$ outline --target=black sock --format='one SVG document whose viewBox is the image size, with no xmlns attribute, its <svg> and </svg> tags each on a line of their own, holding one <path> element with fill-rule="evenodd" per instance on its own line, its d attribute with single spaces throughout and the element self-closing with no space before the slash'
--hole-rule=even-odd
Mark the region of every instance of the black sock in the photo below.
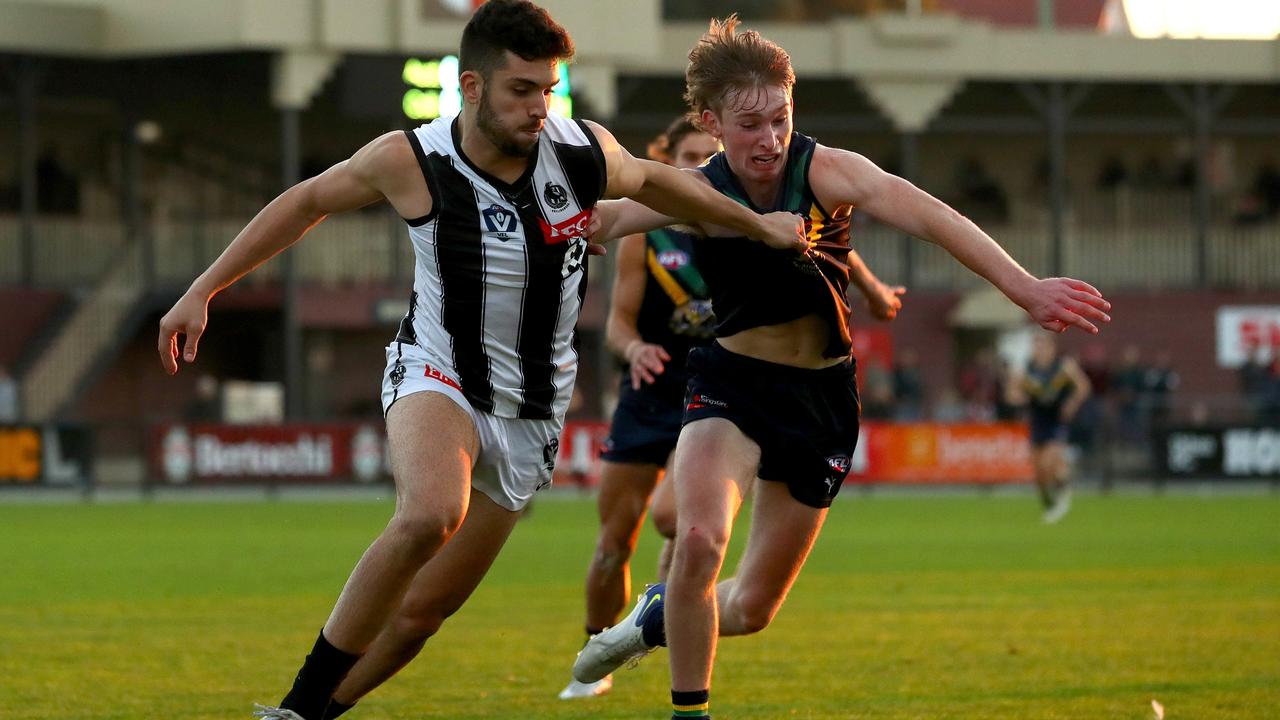
<svg viewBox="0 0 1280 720">
<path fill-rule="evenodd" d="M 664 604 L 660 599 L 657 607 L 650 611 L 644 621 L 642 628 L 642 635 L 644 643 L 650 647 L 666 647 L 665 621 Z"/>
<path fill-rule="evenodd" d="M 323 720 L 334 720 L 354 707 L 355 703 L 345 705 L 333 699 L 329 705 Z"/>
<path fill-rule="evenodd" d="M 585 626 L 586 640 L 589 641 L 593 637 L 603 632 L 604 628 L 596 628 L 588 625 Z"/>
<path fill-rule="evenodd" d="M 691 691 L 680 691 L 672 690 L 671 694 L 673 707 L 672 720 L 709 720 L 709 690 Z"/>
<path fill-rule="evenodd" d="M 280 707 L 291 710 L 308 720 L 322 720 L 327 717 L 326 712 L 333 694 L 359 657 L 334 647 L 321 632 L 314 646 L 297 675 L 290 691 L 282 701 Z"/>
</svg>

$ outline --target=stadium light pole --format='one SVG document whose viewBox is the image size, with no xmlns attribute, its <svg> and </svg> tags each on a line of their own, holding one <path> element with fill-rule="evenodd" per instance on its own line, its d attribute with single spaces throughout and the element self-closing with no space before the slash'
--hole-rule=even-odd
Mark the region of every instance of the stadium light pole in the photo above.
<svg viewBox="0 0 1280 720">
<path fill-rule="evenodd" d="M 302 333 L 298 313 L 299 291 L 297 260 L 297 246 L 285 250 L 281 259 L 281 270 L 283 291 L 284 373 L 286 417 L 291 420 L 297 420 L 302 416 L 303 400 L 302 363 Z M 293 107 L 281 108 L 282 184 L 286 190 L 299 182 L 301 173 L 300 146 L 300 109 Z"/>
<path fill-rule="evenodd" d="M 38 193 L 36 108 L 38 89 L 41 78 L 41 69 L 34 58 L 24 56 L 17 59 L 13 73 L 18 119 L 18 144 L 20 215 L 20 282 L 25 285 L 33 285 L 35 281 L 35 223 L 38 210 Z"/>
<path fill-rule="evenodd" d="M 1049 208 L 1050 258 L 1049 274 L 1057 276 L 1068 272 L 1066 257 L 1066 226 L 1067 185 L 1065 175 L 1067 126 L 1073 112 L 1091 91 L 1089 85 L 1078 85 L 1068 90 L 1064 82 L 1052 80 L 1044 89 L 1028 83 L 1017 85 L 1018 89 L 1039 114 L 1047 129 L 1048 161 L 1049 174 L 1047 191 Z"/>
<path fill-rule="evenodd" d="M 1054 29 L 1056 24 L 1055 13 L 1055 0 L 1039 0 L 1038 5 L 1038 23 L 1041 30 L 1049 31 Z"/>
<path fill-rule="evenodd" d="M 902 177 L 913 183 L 919 183 L 919 132 L 905 130 L 900 132 L 899 139 L 901 162 L 900 170 Z M 915 264 L 916 254 L 914 238 L 904 234 L 901 238 L 901 270 L 900 283 L 911 288 L 915 282 Z"/>
<path fill-rule="evenodd" d="M 1165 86 L 1166 92 L 1190 122 L 1194 145 L 1195 186 L 1192 211 L 1195 233 L 1197 266 L 1196 280 L 1199 287 L 1207 287 L 1212 281 L 1210 243 L 1210 227 L 1212 220 L 1212 190 L 1210 181 L 1213 128 L 1222 110 L 1235 94 L 1236 88 L 1228 86 L 1214 90 L 1207 84 L 1202 82 L 1194 85 L 1189 93 L 1184 87 L 1173 85 Z"/>
</svg>

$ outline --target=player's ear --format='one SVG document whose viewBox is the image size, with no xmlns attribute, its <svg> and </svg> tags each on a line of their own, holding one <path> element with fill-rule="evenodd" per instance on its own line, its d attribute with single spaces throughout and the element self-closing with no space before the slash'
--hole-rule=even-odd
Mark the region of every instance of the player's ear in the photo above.
<svg viewBox="0 0 1280 720">
<path fill-rule="evenodd" d="M 474 70 L 467 70 L 460 74 L 458 79 L 459 83 L 459 87 L 465 103 L 478 104 L 483 93 L 485 78 L 478 72 Z"/>
<path fill-rule="evenodd" d="M 702 125 L 706 132 L 718 141 L 723 141 L 723 134 L 719 118 L 716 113 L 709 109 L 704 109 L 701 114 L 700 119 Z"/>
</svg>

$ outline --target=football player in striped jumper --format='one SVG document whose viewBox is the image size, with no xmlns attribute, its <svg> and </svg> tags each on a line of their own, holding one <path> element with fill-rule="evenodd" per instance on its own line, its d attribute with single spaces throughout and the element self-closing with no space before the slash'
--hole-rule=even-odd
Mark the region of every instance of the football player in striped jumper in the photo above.
<svg viewBox="0 0 1280 720">
<path fill-rule="evenodd" d="M 661 481 L 679 437 L 687 377 L 685 363 L 691 348 L 710 344 L 716 324 L 705 282 L 694 260 L 693 235 L 673 226 L 623 238 L 618 242 L 614 284 L 607 326 L 607 343 L 626 364 L 619 390 L 619 398 L 604 447 L 598 503 L 600 530 L 585 582 L 587 639 L 617 622 L 630 594 L 630 562 L 647 508 L 663 540 L 656 580 L 666 580 L 675 528 L 675 502 L 671 482 Z M 650 144 L 649 156 L 683 169 L 697 168 L 720 149 L 718 141 L 684 117 L 680 117 Z M 883 320 L 892 319 L 900 308 L 903 288 L 885 286 L 852 251 L 849 258 L 855 283 L 863 293 L 872 315 Z M 603 695 L 612 688 L 612 674 L 590 684 L 571 680 L 558 696 L 563 700 Z"/>
<path fill-rule="evenodd" d="M 598 199 L 631 197 L 669 215 L 701 217 L 796 254 L 808 247 L 800 221 L 784 212 L 762 217 L 675 168 L 630 156 L 604 127 L 548 114 L 548 98 L 558 79 L 557 62 L 573 55 L 573 41 L 545 11 L 526 0 L 492 0 L 479 7 L 463 31 L 460 52 L 462 112 L 409 131 L 384 134 L 328 170 L 285 191 L 254 218 L 161 320 L 158 347 L 164 369 L 175 374 L 179 360 L 193 363 L 212 296 L 299 239 L 326 216 L 387 200 L 405 221 L 417 258 L 410 310 L 387 351 L 382 397 L 397 498 L 391 521 L 356 564 L 309 655 L 279 707 L 260 707 L 257 716 L 277 720 L 323 720 L 337 715 L 408 662 L 479 584 L 533 494 L 550 483 L 560 434 L 577 367 L 572 335 L 585 288 L 586 227 Z"/>
<path fill-rule="evenodd" d="M 792 129 L 792 93 L 795 77 L 786 51 L 753 31 L 737 33 L 737 17 L 714 22 L 690 53 L 685 90 L 692 117 L 725 147 L 700 169 L 706 184 L 756 211 L 793 211 L 805 217 L 813 247 L 804 254 L 777 253 L 710 222 L 690 221 L 708 235 L 695 243 L 695 257 L 709 288 L 717 321 L 716 343 L 691 352 L 684 422 L 675 453 L 673 476 L 677 502 L 675 549 L 667 582 L 648 588 L 627 618 L 587 642 L 574 665 L 575 680 L 591 683 L 662 645 L 669 645 L 673 718 L 708 718 L 712 668 L 719 636 L 746 635 L 764 630 L 778 611 L 815 542 L 830 505 L 849 470 L 859 428 L 858 401 L 848 325 L 849 215 L 854 206 L 872 217 L 939 245 L 1022 307 L 1044 328 L 1060 332 L 1071 326 L 1095 333 L 1110 306 L 1091 285 L 1065 278 L 1038 279 L 1019 266 L 993 239 L 948 206 L 853 152 L 824 146 Z M 625 201 L 600 205 L 601 237 L 615 237 L 682 222 L 677 218 Z M 734 578 L 719 579 L 734 521 L 748 487 L 753 494 L 753 516 L 745 549 Z"/>
</svg>

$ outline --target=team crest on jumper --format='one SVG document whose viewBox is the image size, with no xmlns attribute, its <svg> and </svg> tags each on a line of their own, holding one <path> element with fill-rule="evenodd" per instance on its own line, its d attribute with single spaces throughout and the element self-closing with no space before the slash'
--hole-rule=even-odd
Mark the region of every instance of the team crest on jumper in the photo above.
<svg viewBox="0 0 1280 720">
<path fill-rule="evenodd" d="M 568 195 L 564 187 L 549 180 L 544 187 L 544 199 L 553 210 L 560 210 L 564 208 L 568 205 L 569 201 Z"/>
</svg>

